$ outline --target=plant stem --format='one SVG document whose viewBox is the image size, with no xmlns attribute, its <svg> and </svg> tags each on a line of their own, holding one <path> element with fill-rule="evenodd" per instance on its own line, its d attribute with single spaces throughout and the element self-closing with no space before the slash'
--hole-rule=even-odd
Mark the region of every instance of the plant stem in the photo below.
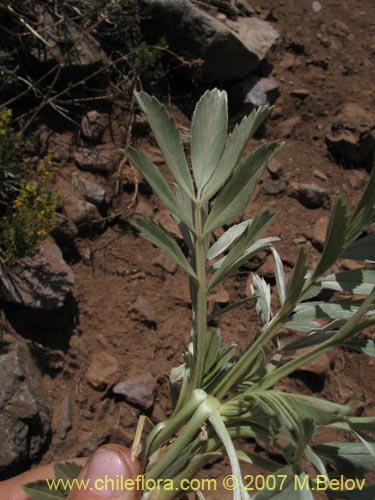
<svg viewBox="0 0 375 500">
<path fill-rule="evenodd" d="M 194 217 L 194 223 L 196 231 L 195 244 L 195 253 L 194 257 L 195 265 L 195 270 L 198 280 L 196 292 L 192 298 L 193 306 L 193 327 L 194 349 L 194 360 L 195 364 L 192 371 L 192 377 L 190 383 L 189 396 L 193 390 L 200 387 L 204 369 L 206 345 L 207 321 L 207 296 L 206 273 L 206 255 L 205 244 L 203 236 L 202 211 L 200 202 L 196 202 Z"/>
</svg>

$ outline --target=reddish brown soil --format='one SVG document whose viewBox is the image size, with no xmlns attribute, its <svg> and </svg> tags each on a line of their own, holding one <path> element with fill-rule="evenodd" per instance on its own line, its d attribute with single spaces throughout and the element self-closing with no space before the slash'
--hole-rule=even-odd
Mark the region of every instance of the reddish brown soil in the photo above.
<svg viewBox="0 0 375 500">
<path fill-rule="evenodd" d="M 76 275 L 76 284 L 73 291 L 79 310 L 78 322 L 66 349 L 44 351 L 40 355 L 45 365 L 44 381 L 46 393 L 53 412 L 52 438 L 41 462 L 89 454 L 100 444 L 110 441 L 131 444 L 139 410 L 107 392 L 94 390 L 86 381 L 85 374 L 93 355 L 105 351 L 115 357 L 120 366 L 116 381 L 150 372 L 155 378 L 157 390 L 155 404 L 148 414 L 155 423 L 169 414 L 168 377 L 170 368 L 182 361 L 181 354 L 189 337 L 190 315 L 186 277 L 182 272 L 169 273 L 152 262 L 161 254 L 152 245 L 140 239 L 127 224 L 107 229 L 103 234 L 85 242 L 91 257 L 72 265 Z M 334 197 L 339 194 L 352 209 L 365 186 L 368 175 L 365 170 L 345 170 L 330 157 L 324 139 L 334 114 L 344 102 L 352 101 L 369 110 L 374 106 L 375 56 L 375 12 L 373 0 L 322 0 L 322 11 L 313 13 L 310 0 L 258 0 L 254 5 L 260 15 L 272 21 L 280 35 L 278 43 L 268 56 L 273 68 L 272 74 L 280 83 L 281 96 L 276 103 L 276 108 L 266 127 L 264 139 L 286 139 L 286 144 L 278 156 L 284 181 L 312 182 L 327 189 Z M 375 367 L 373 359 L 338 350 L 330 355 L 329 368 L 320 379 L 306 372 L 285 382 L 288 388 L 306 393 L 317 392 L 335 402 L 344 403 L 355 395 L 357 414 L 375 415 L 373 386 Z M 277 246 L 289 270 L 295 261 L 299 244 L 307 240 L 312 264 L 318 258 L 318 252 L 309 242 L 308 238 L 315 222 L 329 212 L 323 208 L 310 210 L 285 194 L 270 196 L 260 187 L 245 215 L 255 214 L 262 206 L 278 210 L 280 214 L 271 232 L 283 240 Z M 220 322 L 224 341 L 234 340 L 245 346 L 258 325 L 250 304 L 231 314 L 224 316 Z M 231 299 L 244 295 L 248 272 L 241 272 L 237 277 L 224 284 Z M 154 308 L 154 322 L 147 325 L 132 307 L 140 295 Z M 155 214 L 162 209 L 153 196 L 140 193 L 141 211 Z M 65 438 L 58 435 L 67 398 L 71 406 L 71 427 Z M 304 101 L 291 96 L 292 89 L 308 89 L 310 94 Z M 139 144 L 153 155 L 156 149 L 147 140 Z M 209 473 L 218 478 L 224 471 L 221 464 Z M 228 494 L 219 491 L 208 498 L 230 498 Z M 267 263 L 261 270 L 267 275 Z"/>
</svg>

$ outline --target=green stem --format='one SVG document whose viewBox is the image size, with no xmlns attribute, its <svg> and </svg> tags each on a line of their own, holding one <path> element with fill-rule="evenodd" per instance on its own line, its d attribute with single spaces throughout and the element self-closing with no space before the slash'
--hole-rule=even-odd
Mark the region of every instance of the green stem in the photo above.
<svg viewBox="0 0 375 500">
<path fill-rule="evenodd" d="M 194 366 L 192 370 L 192 376 L 190 384 L 190 394 L 195 389 L 200 387 L 204 372 L 206 344 L 207 322 L 207 296 L 206 273 L 206 257 L 205 244 L 203 236 L 202 211 L 199 201 L 195 208 L 195 226 L 196 230 L 195 249 L 195 269 L 198 280 L 195 296 L 193 298 L 193 312 L 194 316 L 193 321 L 194 357 Z"/>
</svg>

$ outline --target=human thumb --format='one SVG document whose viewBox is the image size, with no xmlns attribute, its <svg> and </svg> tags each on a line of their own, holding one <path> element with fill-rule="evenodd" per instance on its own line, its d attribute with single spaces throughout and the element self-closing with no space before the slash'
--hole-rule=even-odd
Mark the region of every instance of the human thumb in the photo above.
<svg viewBox="0 0 375 500">
<path fill-rule="evenodd" d="M 141 474 L 140 462 L 132 460 L 130 450 L 119 445 L 110 444 L 102 447 L 97 450 L 81 472 L 78 477 L 74 487 L 68 496 L 68 500 L 135 500 L 139 499 L 141 495 L 141 491 L 137 489 L 137 476 Z"/>
</svg>

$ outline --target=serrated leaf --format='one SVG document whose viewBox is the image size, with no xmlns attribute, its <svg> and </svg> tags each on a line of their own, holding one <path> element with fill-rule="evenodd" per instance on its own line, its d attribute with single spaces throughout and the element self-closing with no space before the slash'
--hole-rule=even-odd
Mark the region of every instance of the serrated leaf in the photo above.
<svg viewBox="0 0 375 500">
<path fill-rule="evenodd" d="M 28 496 L 29 500 L 59 500 L 66 499 L 68 495 L 69 491 L 64 491 L 60 489 L 56 489 L 49 486 L 46 480 L 41 480 L 23 485 L 23 490 Z"/>
<path fill-rule="evenodd" d="M 202 195 L 202 200 L 210 200 L 225 183 L 240 159 L 246 145 L 261 124 L 270 113 L 272 108 L 268 106 L 263 106 L 254 111 L 248 116 L 243 118 L 240 124 L 235 126 L 234 130 L 229 136 L 222 156 L 220 161 L 209 180 L 204 187 Z"/>
<path fill-rule="evenodd" d="M 174 121 L 168 113 L 164 106 L 155 98 L 144 92 L 137 92 L 135 95 L 140 106 L 146 116 L 160 148 L 164 156 L 167 165 L 175 180 L 190 197 L 194 199 L 194 187 L 185 155 L 180 135 Z"/>
<path fill-rule="evenodd" d="M 73 479 L 77 477 L 81 471 L 83 467 L 75 462 L 58 462 L 54 464 L 54 469 L 55 477 L 59 479 L 69 480 Z"/>
<path fill-rule="evenodd" d="M 252 220 L 246 220 L 238 224 L 232 225 L 209 249 L 207 255 L 207 260 L 211 260 L 215 258 L 222 253 L 234 242 L 239 238 L 250 224 L 251 224 Z"/>
<path fill-rule="evenodd" d="M 343 253 L 342 258 L 346 259 L 366 261 L 371 263 L 375 262 L 375 233 L 372 233 L 360 239 L 353 242 Z"/>
<path fill-rule="evenodd" d="M 183 207 L 180 207 L 177 199 L 168 183 L 153 162 L 142 153 L 134 148 L 129 146 L 124 151 L 129 160 L 139 169 L 155 193 L 171 212 L 175 215 L 191 229 L 193 230 L 193 223 L 187 212 L 184 212 Z"/>
<path fill-rule="evenodd" d="M 268 163 L 281 147 L 281 144 L 274 142 L 261 146 L 240 163 L 234 171 L 222 190 L 220 192 L 207 219 L 204 229 L 204 234 L 207 234 L 222 225 L 234 218 L 244 210 L 256 186 Z"/>
<path fill-rule="evenodd" d="M 139 218 L 132 222 L 132 223 L 140 232 L 143 237 L 159 248 L 163 250 L 163 252 L 173 260 L 192 277 L 196 280 L 196 275 L 193 269 L 187 260 L 179 246 L 172 236 L 160 224 L 156 224 L 151 220 L 147 218 Z"/>
<path fill-rule="evenodd" d="M 256 304 L 256 309 L 259 316 L 261 320 L 262 324 L 266 324 L 270 321 L 272 317 L 271 304 L 271 294 L 270 287 L 265 281 L 265 280 L 254 273 L 253 278 L 252 291 L 253 295 L 257 295 L 258 297 Z"/>
<path fill-rule="evenodd" d="M 347 342 L 342 346 L 358 352 L 373 357 L 375 357 L 375 341 L 371 340 L 352 340 L 354 341 Z"/>
<path fill-rule="evenodd" d="M 191 133 L 191 159 L 195 182 L 199 191 L 200 191 L 209 179 L 219 162 L 223 152 L 227 135 L 228 118 L 227 101 L 227 95 L 225 91 L 214 90 L 206 91 L 198 102 L 193 115 Z"/>
</svg>

